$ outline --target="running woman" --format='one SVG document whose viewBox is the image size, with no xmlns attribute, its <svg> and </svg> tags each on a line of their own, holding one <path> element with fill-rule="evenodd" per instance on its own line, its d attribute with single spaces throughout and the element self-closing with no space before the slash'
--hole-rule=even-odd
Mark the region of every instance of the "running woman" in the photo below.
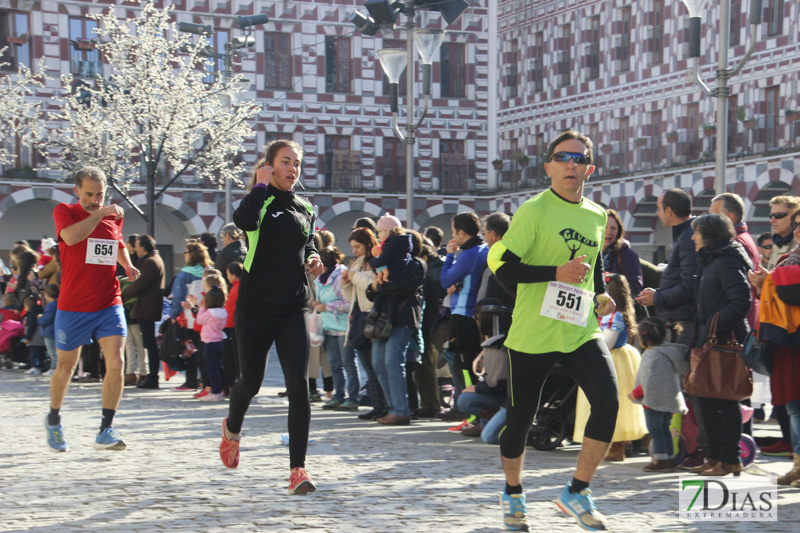
<svg viewBox="0 0 800 533">
<path fill-rule="evenodd" d="M 92 335 L 96 337 L 105 359 L 106 371 L 102 387 L 102 422 L 93 448 L 100 450 L 123 450 L 127 447 L 112 424 L 123 390 L 124 343 L 127 333 L 119 283 L 115 275 L 117 262 L 123 267 L 129 279 L 136 280 L 140 272 L 133 266 L 122 236 L 123 210 L 119 205 L 103 206 L 107 186 L 106 175 L 99 168 L 88 166 L 76 172 L 74 190 L 78 198 L 78 204 L 59 204 L 54 210 L 54 218 L 62 266 L 62 285 L 54 324 L 58 357 L 57 366 L 50 383 L 50 412 L 44 421 L 48 445 L 53 451 L 65 452 L 68 448 L 61 423 L 60 412 L 83 346 L 92 343 Z"/>
<path fill-rule="evenodd" d="M 525 499 L 521 479 L 527 434 L 536 414 L 544 381 L 556 363 L 561 363 L 584 391 L 591 406 L 591 414 L 586 424 L 583 446 L 574 475 L 556 500 L 558 507 L 576 519 L 580 526 L 588 530 L 605 530 L 605 517 L 596 510 L 589 486 L 597 467 L 606 454 L 614 430 L 619 403 L 615 369 L 594 313 L 605 315 L 615 310 L 614 302 L 606 293 L 602 259 L 602 251 L 607 215 L 604 208 L 582 197 L 584 184 L 593 172 L 591 139 L 575 131 L 566 131 L 550 142 L 544 169 L 553 183 L 550 189 L 525 202 L 517 211 L 503 240 L 496 243 L 489 252 L 488 263 L 500 281 L 518 284 L 514 317 L 506 342 L 510 355 L 509 397 L 506 425 L 500 436 L 500 448 L 506 483 L 501 499 L 506 529 L 528 532 Z"/>
<path fill-rule="evenodd" d="M 295 141 L 277 140 L 267 145 L 264 160 L 259 161 L 250 183 L 251 189 L 234 213 L 234 224 L 246 232 L 249 248 L 244 262 L 234 320 L 241 378 L 231 390 L 228 416 L 222 424 L 221 460 L 227 468 L 237 468 L 240 457 L 239 448 L 241 427 L 252 398 L 258 393 L 264 378 L 269 348 L 275 343 L 285 382 L 289 403 L 288 423 L 290 462 L 289 494 L 304 494 L 315 490 L 315 483 L 304 467 L 310 426 L 310 409 L 308 385 L 308 368 L 310 344 L 307 320 L 307 302 L 311 294 L 305 269 L 320 275 L 322 267 L 314 240 L 315 213 L 311 204 L 293 192 L 301 171 L 302 149 Z"/>
</svg>

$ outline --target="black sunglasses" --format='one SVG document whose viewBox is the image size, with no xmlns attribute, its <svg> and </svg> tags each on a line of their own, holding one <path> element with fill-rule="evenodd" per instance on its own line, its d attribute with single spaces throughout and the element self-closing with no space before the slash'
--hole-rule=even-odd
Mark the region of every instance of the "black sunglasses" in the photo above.
<svg viewBox="0 0 800 533">
<path fill-rule="evenodd" d="M 770 250 L 774 247 L 773 246 L 772 244 L 769 244 L 760 246 L 762 248 L 766 250 Z"/>
<path fill-rule="evenodd" d="M 795 231 L 800 225 L 800 223 L 796 222 L 797 221 L 793 221 L 790 223 L 792 231 Z"/>
<path fill-rule="evenodd" d="M 780 212 L 776 213 L 771 213 L 768 218 L 782 219 L 786 217 L 790 213 L 786 212 Z"/>
<path fill-rule="evenodd" d="M 571 152 L 561 151 L 562 152 L 557 152 L 551 155 L 549 161 L 554 161 L 562 163 L 567 163 L 571 159 L 573 159 L 576 165 L 586 165 L 591 163 L 588 156 L 582 153 Z"/>
</svg>

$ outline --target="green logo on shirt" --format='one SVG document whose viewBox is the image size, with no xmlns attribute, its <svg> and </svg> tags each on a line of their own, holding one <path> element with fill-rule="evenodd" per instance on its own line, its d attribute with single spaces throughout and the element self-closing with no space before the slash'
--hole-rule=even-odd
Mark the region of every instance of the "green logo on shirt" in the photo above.
<svg viewBox="0 0 800 533">
<path fill-rule="evenodd" d="M 574 259 L 576 253 L 581 247 L 583 245 L 590 247 L 597 248 L 598 244 L 597 242 L 588 239 L 581 235 L 578 231 L 567 228 L 558 233 L 563 237 L 568 248 L 571 252 L 570 260 Z"/>
</svg>

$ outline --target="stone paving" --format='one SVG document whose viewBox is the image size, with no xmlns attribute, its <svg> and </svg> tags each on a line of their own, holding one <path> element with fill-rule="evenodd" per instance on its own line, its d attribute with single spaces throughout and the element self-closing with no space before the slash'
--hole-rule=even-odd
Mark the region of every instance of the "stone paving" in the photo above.
<svg viewBox="0 0 800 533">
<path fill-rule="evenodd" d="M 276 396 L 280 388 L 280 370 L 273 357 L 263 389 L 252 405 L 244 426 L 241 464 L 236 471 L 225 470 L 218 457 L 220 424 L 227 411 L 227 402 L 202 403 L 172 389 L 182 382 L 179 374 L 156 391 L 126 388 L 115 425 L 129 446 L 125 452 L 97 452 L 91 447 L 99 423 L 101 383 L 72 384 L 62 415 L 69 452 L 57 454 L 46 448 L 42 420 L 48 409 L 48 378 L 24 376 L 21 371 L 0 371 L 0 531 L 115 532 L 187 531 L 198 532 L 234 531 L 417 532 L 427 531 L 504 532 L 498 498 L 503 485 L 498 448 L 446 431 L 448 423 L 437 421 L 415 421 L 411 427 L 392 428 L 358 420 L 352 413 L 327 412 L 312 404 L 312 438 L 306 467 L 318 482 L 318 491 L 305 497 L 287 496 L 288 448 L 280 443 L 280 434 L 286 432 L 286 404 Z M 603 464 L 592 484 L 599 509 L 608 516 L 610 530 L 624 532 L 702 532 L 797 531 L 800 520 L 800 490 L 783 488 L 779 492 L 779 522 L 703 523 L 678 519 L 678 473 L 646 474 L 640 470 L 648 459 L 641 457 L 618 464 Z M 559 511 L 551 501 L 570 478 L 579 447 L 570 446 L 547 453 L 528 448 L 524 481 L 532 531 L 580 531 L 574 521 Z M 764 470 L 782 473 L 790 468 L 789 460 L 759 457 L 758 463 Z"/>
</svg>

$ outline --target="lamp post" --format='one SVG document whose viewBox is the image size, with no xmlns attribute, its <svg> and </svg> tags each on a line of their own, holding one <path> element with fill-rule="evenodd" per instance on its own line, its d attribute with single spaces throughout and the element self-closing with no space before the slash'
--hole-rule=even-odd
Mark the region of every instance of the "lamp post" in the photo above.
<svg viewBox="0 0 800 533">
<path fill-rule="evenodd" d="M 725 176 L 727 157 L 728 115 L 728 97 L 731 93 L 728 84 L 728 80 L 738 74 L 753 53 L 757 39 L 757 27 L 761 20 L 762 0 L 752 0 L 749 18 L 751 27 L 750 44 L 745 54 L 734 69 L 728 69 L 728 52 L 730 36 L 730 0 L 720 0 L 720 18 L 719 23 L 717 85 L 712 91 L 699 76 L 699 62 L 701 38 L 701 13 L 708 0 L 682 0 L 686 6 L 690 17 L 690 45 L 689 54 L 694 60 L 694 81 L 706 95 L 717 97 L 715 193 L 720 194 L 726 190 Z"/>
<path fill-rule="evenodd" d="M 414 175 L 413 146 L 416 141 L 416 133 L 427 113 L 431 90 L 433 57 L 441 46 L 446 32 L 442 30 L 415 29 L 415 17 L 417 9 L 421 8 L 440 12 L 448 24 L 454 22 L 469 5 L 465 0 L 406 0 L 405 5 L 398 0 L 367 0 L 365 4 L 371 16 L 367 17 L 358 12 L 352 13 L 349 18 L 362 34 L 373 36 L 382 28 L 393 29 L 395 20 L 400 12 L 406 15 L 406 50 L 396 49 L 383 49 L 378 52 L 380 63 L 390 83 L 390 105 L 393 128 L 396 134 L 406 145 L 406 221 L 408 229 L 414 229 Z M 423 110 L 415 122 L 415 81 L 416 67 L 414 51 L 416 45 L 423 67 Z M 407 69 L 406 116 L 405 134 L 400 128 L 398 122 L 398 86 L 402 72 Z"/>
<path fill-rule="evenodd" d="M 236 26 L 245 31 L 245 35 L 235 37 L 224 43 L 224 52 L 220 54 L 215 52 L 211 47 L 207 46 L 202 53 L 205 57 L 223 60 L 222 80 L 224 85 L 228 85 L 233 75 L 233 54 L 235 49 L 250 48 L 255 45 L 255 38 L 251 35 L 253 26 L 265 24 L 269 21 L 267 14 L 261 14 L 237 17 Z M 211 37 L 214 29 L 209 25 L 202 25 L 185 22 L 179 22 L 179 31 Z M 231 212 L 232 196 L 230 179 L 225 179 L 225 223 L 231 223 Z M 230 109 L 234 105 L 229 95 L 224 95 L 226 108 Z M 242 80 L 249 90 L 251 80 Z"/>
</svg>

